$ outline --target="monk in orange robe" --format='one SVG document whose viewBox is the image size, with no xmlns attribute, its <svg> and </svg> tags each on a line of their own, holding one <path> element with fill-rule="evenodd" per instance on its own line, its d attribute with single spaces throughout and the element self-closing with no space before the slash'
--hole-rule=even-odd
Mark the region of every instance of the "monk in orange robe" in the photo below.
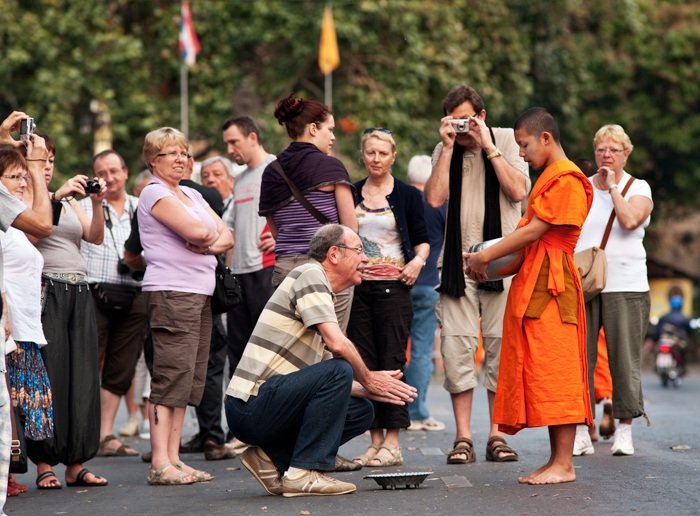
<svg viewBox="0 0 700 516">
<path fill-rule="evenodd" d="M 615 420 L 613 416 L 612 397 L 612 380 L 609 365 L 604 329 L 601 327 L 598 342 L 598 355 L 594 372 L 594 399 L 595 405 L 603 401 L 603 414 L 599 428 L 600 436 L 607 439 L 613 436 L 615 431 Z M 598 441 L 598 435 L 595 430 L 595 425 L 588 428 L 592 442 Z"/>
<path fill-rule="evenodd" d="M 465 272 L 476 281 L 486 281 L 488 262 L 524 249 L 524 262 L 512 282 L 505 313 L 498 387 L 495 400 L 494 419 L 501 431 L 513 434 L 526 427 L 548 426 L 551 449 L 549 461 L 529 475 L 519 478 L 519 482 L 530 484 L 550 484 L 574 481 L 576 477 L 573 466 L 572 455 L 577 424 L 592 424 L 592 415 L 587 377 L 585 312 L 580 280 L 573 258 L 573 252 L 593 198 L 591 184 L 576 165 L 567 159 L 559 141 L 559 131 L 555 119 L 544 108 L 532 108 L 521 115 L 515 123 L 515 136 L 521 155 L 532 168 L 542 172 L 531 192 L 527 212 L 516 230 L 496 244 L 478 253 L 465 253 Z"/>
</svg>

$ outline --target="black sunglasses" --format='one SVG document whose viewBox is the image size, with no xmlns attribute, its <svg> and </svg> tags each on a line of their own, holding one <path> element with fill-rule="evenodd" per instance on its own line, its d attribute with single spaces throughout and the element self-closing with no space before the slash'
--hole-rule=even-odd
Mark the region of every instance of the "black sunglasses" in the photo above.
<svg viewBox="0 0 700 516">
<path fill-rule="evenodd" d="M 372 127 L 370 128 L 366 128 L 363 133 L 365 135 L 373 132 L 376 131 L 382 132 L 391 135 L 392 131 L 388 128 L 384 127 Z"/>
</svg>

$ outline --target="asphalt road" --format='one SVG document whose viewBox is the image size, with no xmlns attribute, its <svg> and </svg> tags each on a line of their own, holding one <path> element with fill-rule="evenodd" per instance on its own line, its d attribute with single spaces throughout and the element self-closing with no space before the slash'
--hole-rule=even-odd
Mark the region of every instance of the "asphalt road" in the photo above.
<svg viewBox="0 0 700 516">
<path fill-rule="evenodd" d="M 344 496 L 290 498 L 268 496 L 236 459 L 208 463 L 201 455 L 182 456 L 189 464 L 216 474 L 216 479 L 210 483 L 173 487 L 151 487 L 146 484 L 147 467 L 138 457 L 118 458 L 96 458 L 87 464 L 91 470 L 109 479 L 109 486 L 102 488 L 64 488 L 59 491 L 39 491 L 34 486 L 35 470 L 17 478 L 31 487 L 28 493 L 8 499 L 5 510 L 10 515 L 284 515 L 377 515 L 381 514 L 420 515 L 486 514 L 491 515 L 681 515 L 700 514 L 700 448 L 698 426 L 700 422 L 700 369 L 695 368 L 678 389 L 663 389 L 651 371 L 644 374 L 644 389 L 647 409 L 652 425 L 646 428 L 642 418 L 635 420 L 633 430 L 636 453 L 633 457 L 615 457 L 610 454 L 610 440 L 599 443 L 593 456 L 575 458 L 577 482 L 551 486 L 526 486 L 517 484 L 517 477 L 538 467 L 548 459 L 548 442 L 546 429 L 526 429 L 508 441 L 520 454 L 520 462 L 497 464 L 484 461 L 487 426 L 485 392 L 480 387 L 475 395 L 474 434 L 478 462 L 464 466 L 446 466 L 444 452 L 451 447 L 454 431 L 449 398 L 437 379 L 430 388 L 429 401 L 433 416 L 447 423 L 447 430 L 439 432 L 404 432 L 401 436 L 405 464 L 401 467 L 336 474 L 339 478 L 357 483 L 358 492 Z M 419 489 L 383 490 L 363 475 L 390 471 L 433 471 Z M 349 458 L 361 453 L 369 442 L 368 436 L 361 436 L 343 447 L 340 452 Z M 127 441 L 140 450 L 148 450 L 149 443 L 135 438 Z M 185 433 L 193 433 L 197 430 L 189 417 Z M 57 466 L 57 473 L 62 479 L 64 468 Z"/>
</svg>

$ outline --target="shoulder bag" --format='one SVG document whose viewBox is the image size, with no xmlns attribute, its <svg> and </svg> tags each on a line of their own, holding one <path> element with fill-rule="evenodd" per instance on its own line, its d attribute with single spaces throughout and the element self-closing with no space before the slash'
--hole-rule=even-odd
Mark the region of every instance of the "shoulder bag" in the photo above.
<svg viewBox="0 0 700 516">
<path fill-rule="evenodd" d="M 211 303 L 212 313 L 216 315 L 224 313 L 228 311 L 240 303 L 243 297 L 241 285 L 236 277 L 226 265 L 222 255 L 216 256 L 217 262 L 215 273 L 216 282 L 214 291 L 211 298 Z"/>
<path fill-rule="evenodd" d="M 608 241 L 614 220 L 616 215 L 614 208 L 608 221 L 601 243 L 599 247 L 594 246 L 579 252 L 574 255 L 574 260 L 580 274 L 584 300 L 586 303 L 600 293 L 606 285 L 607 277 L 607 262 L 604 250 Z M 623 198 L 629 189 L 635 178 L 631 176 L 621 193 Z"/>
<path fill-rule="evenodd" d="M 9 386 L 9 381 L 7 383 L 11 401 L 10 406 L 11 432 L 12 436 L 10 455 L 10 464 L 9 469 L 10 473 L 23 474 L 28 471 L 26 441 L 24 433 L 25 416 L 17 399 L 16 394 L 12 395 L 12 390 Z"/>
</svg>

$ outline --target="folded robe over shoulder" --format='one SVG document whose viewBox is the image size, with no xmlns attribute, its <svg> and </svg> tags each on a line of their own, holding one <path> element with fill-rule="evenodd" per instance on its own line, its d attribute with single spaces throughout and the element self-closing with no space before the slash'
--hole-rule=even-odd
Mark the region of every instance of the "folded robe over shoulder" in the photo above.
<svg viewBox="0 0 700 516">
<path fill-rule="evenodd" d="M 495 401 L 494 418 L 501 431 L 512 434 L 523 428 L 567 424 L 589 424 L 592 420 L 587 371 L 585 310 L 579 275 L 573 260 L 573 252 L 593 199 L 593 192 L 589 181 L 572 161 L 560 160 L 548 166 L 541 175 L 532 190 L 526 214 L 518 226 L 525 226 L 535 215 L 552 226 L 540 239 L 526 247 L 524 263 L 512 282 L 505 311 L 498 385 Z M 562 322 L 562 317 L 574 313 L 578 323 Z M 565 292 L 566 288 L 575 288 L 575 296 Z M 526 316 L 532 314 L 534 304 L 537 317 Z M 546 273 L 546 277 L 540 277 L 540 272 Z"/>
</svg>

